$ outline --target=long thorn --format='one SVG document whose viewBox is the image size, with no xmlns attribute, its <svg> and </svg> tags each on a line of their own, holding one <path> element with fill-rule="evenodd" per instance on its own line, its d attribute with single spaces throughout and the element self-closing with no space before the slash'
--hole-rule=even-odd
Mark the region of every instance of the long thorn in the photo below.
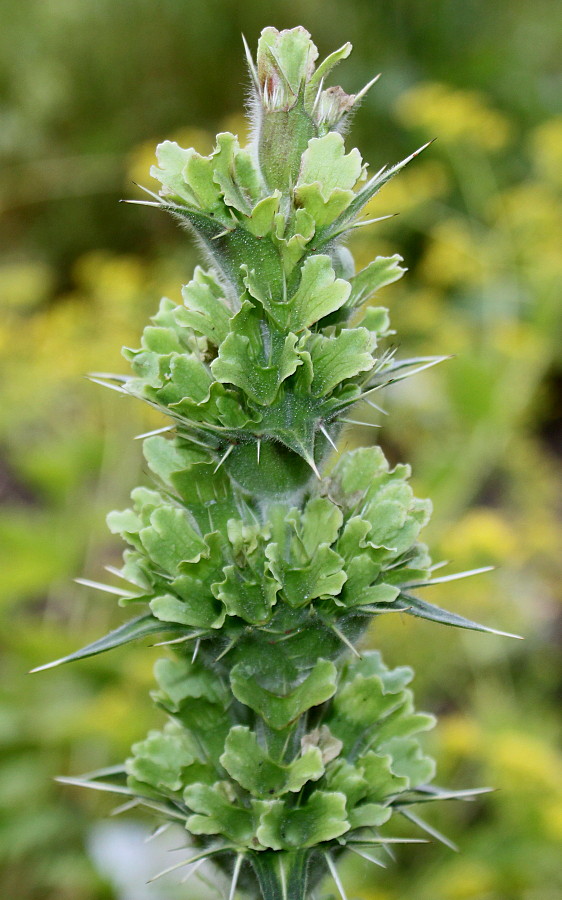
<svg viewBox="0 0 562 900">
<path fill-rule="evenodd" d="M 172 645 L 186 642 L 195 639 L 199 639 L 205 632 L 201 632 L 199 633 L 191 634 L 187 635 L 174 639 L 166 641 L 158 642 L 151 646 L 155 647 Z"/>
<path fill-rule="evenodd" d="M 151 207 L 162 208 L 162 203 L 158 203 L 150 201 L 139 200 L 129 199 L 121 199 L 120 202 L 132 205 L 142 205 Z"/>
<path fill-rule="evenodd" d="M 199 637 L 196 641 L 196 642 L 192 656 L 191 663 L 195 663 L 200 647 L 201 642 Z"/>
<path fill-rule="evenodd" d="M 258 94 L 260 93 L 260 88 L 258 76 L 254 61 L 249 47 L 244 35 L 242 33 L 242 40 L 246 57 L 247 62 L 251 77 Z"/>
<path fill-rule="evenodd" d="M 321 476 L 314 460 L 312 456 L 307 456 L 306 461 L 309 465 L 315 474 L 318 479 L 321 480 Z"/>
<path fill-rule="evenodd" d="M 369 399 L 365 398 L 361 398 L 365 400 L 363 401 L 366 403 L 371 407 L 382 414 L 387 415 L 389 414 L 387 410 L 386 410 Z"/>
<path fill-rule="evenodd" d="M 261 445 L 261 440 L 259 437 L 257 440 L 257 464 L 259 467 L 260 463 Z"/>
<path fill-rule="evenodd" d="M 177 426 L 173 425 L 168 425 L 163 427 L 146 432 L 135 436 L 134 440 L 139 440 L 154 436 L 172 430 Z"/>
<path fill-rule="evenodd" d="M 210 239 L 212 240 L 216 240 L 227 235 L 231 233 L 235 230 L 230 228 L 225 228 L 225 229 L 216 235 L 215 235 Z"/>
<path fill-rule="evenodd" d="M 169 829 L 172 823 L 163 823 L 152 831 L 150 835 L 145 838 L 144 843 L 148 843 L 155 839 Z"/>
<path fill-rule="evenodd" d="M 234 900 L 236 891 L 237 884 L 239 876 L 242 863 L 244 858 L 242 854 L 238 854 L 236 860 L 233 872 L 229 895 L 228 900 Z"/>
<path fill-rule="evenodd" d="M 81 585 L 99 590 L 103 592 L 116 595 L 123 598 L 132 599 L 136 599 L 143 595 L 141 595 L 127 590 L 121 590 L 120 588 L 83 578 L 77 578 L 73 581 Z"/>
<path fill-rule="evenodd" d="M 92 376 L 85 376 L 92 382 L 108 388 L 125 395 L 130 396 L 128 392 L 118 385 L 112 384 L 108 382 Z"/>
<path fill-rule="evenodd" d="M 454 842 L 413 813 L 405 808 L 401 808 L 400 813 L 406 818 L 418 827 L 455 852 L 459 852 L 459 847 Z"/>
<path fill-rule="evenodd" d="M 338 637 L 353 653 L 357 658 L 362 659 L 362 657 L 358 650 L 355 647 L 339 629 L 333 624 L 329 626 Z"/>
<path fill-rule="evenodd" d="M 230 444 L 228 448 L 222 457 L 219 461 L 213 472 L 214 475 L 220 468 L 233 450 L 234 448 L 234 444 Z"/>
<path fill-rule="evenodd" d="M 134 185 L 152 197 L 161 204 L 163 198 L 151 190 L 140 184 L 134 181 L 133 182 Z"/>
<path fill-rule="evenodd" d="M 182 878 L 180 883 L 184 884 L 189 880 L 206 861 L 205 857 L 194 864 L 193 865 L 185 876 Z"/>
<path fill-rule="evenodd" d="M 381 77 L 381 73 L 379 73 L 369 82 L 362 88 L 356 96 L 355 94 L 354 104 L 361 100 L 370 89 Z"/>
<path fill-rule="evenodd" d="M 361 220 L 351 224 L 352 225 L 347 226 L 346 230 L 349 230 L 377 223 L 388 219 L 393 218 L 399 215 L 398 213 L 391 213 L 393 214 L 388 214 L 378 217 L 365 220 Z"/>
<path fill-rule="evenodd" d="M 341 421 L 347 424 L 364 427 L 380 428 L 382 425 L 372 423 L 364 422 L 359 421 L 346 418 L 342 418 Z"/>
<path fill-rule="evenodd" d="M 374 858 L 366 852 L 356 847 L 354 847 L 348 844 L 347 849 L 364 859 L 370 862 L 375 865 L 379 866 L 383 868 L 387 868 L 383 862 L 376 858 Z"/>
<path fill-rule="evenodd" d="M 443 576 L 425 581 L 408 583 L 403 585 L 404 588 L 417 588 L 429 586 L 437 584 L 445 583 L 492 571 L 497 567 L 494 566 L 488 566 Z"/>
<path fill-rule="evenodd" d="M 322 90 L 323 90 L 324 78 L 321 78 L 319 86 L 314 102 L 312 110 L 312 115 L 316 110 L 316 108 L 321 96 Z"/>
<path fill-rule="evenodd" d="M 320 430 L 324 436 L 328 441 L 332 447 L 336 452 L 339 452 L 337 447 L 326 428 L 322 425 L 321 424 L 320 429 Z"/>
<path fill-rule="evenodd" d="M 328 869 L 336 885 L 341 898 L 341 900 L 347 900 L 347 898 L 340 879 L 333 861 L 331 857 L 328 853 L 324 853 L 324 855 Z"/>
<path fill-rule="evenodd" d="M 215 658 L 215 662 L 217 662 L 221 660 L 235 645 L 237 643 L 237 639 L 232 639 L 229 643 L 225 649 Z"/>
<path fill-rule="evenodd" d="M 208 849 L 187 860 L 185 860 L 163 870 L 148 880 L 148 884 L 152 883 L 163 876 L 178 869 L 210 857 L 231 848 L 225 846 L 225 847 L 214 849 Z"/>
<path fill-rule="evenodd" d="M 110 816 L 116 816 L 135 808 L 140 805 L 140 801 L 136 798 L 119 805 L 110 811 Z"/>
</svg>

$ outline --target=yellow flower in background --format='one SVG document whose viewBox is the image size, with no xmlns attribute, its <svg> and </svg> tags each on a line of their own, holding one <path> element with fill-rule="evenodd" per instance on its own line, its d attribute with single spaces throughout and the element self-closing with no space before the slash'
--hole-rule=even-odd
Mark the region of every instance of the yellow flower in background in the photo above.
<svg viewBox="0 0 562 900">
<path fill-rule="evenodd" d="M 47 264 L 40 261 L 26 260 L 21 262 L 7 263 L 0 267 L 0 304 L 4 312 L 8 310 L 28 310 L 43 302 L 51 293 L 54 281 L 54 274 L 52 270 Z"/>
<path fill-rule="evenodd" d="M 444 752 L 461 757 L 476 757 L 481 751 L 484 739 L 484 735 L 481 728 L 475 720 L 460 714 L 446 716 L 440 722 L 437 735 Z"/>
<path fill-rule="evenodd" d="M 452 144 L 469 143 L 481 150 L 494 152 L 504 149 L 511 139 L 513 130 L 510 121 L 502 114 L 491 107 L 485 95 L 475 91 L 459 90 L 443 83 L 430 82 L 416 86 L 403 94 L 398 101 L 396 108 L 398 120 L 406 126 L 421 128 L 432 137 L 438 136 L 440 141 Z"/>
<path fill-rule="evenodd" d="M 147 273 L 145 264 L 137 257 L 129 255 L 116 256 L 103 251 L 96 251 L 80 256 L 73 268 L 73 274 L 80 288 L 92 293 L 103 300 L 107 300 L 110 305 L 126 301 L 133 295 L 138 295 L 145 287 Z"/>
<path fill-rule="evenodd" d="M 552 800 L 548 799 L 542 808 L 542 815 L 545 832 L 547 837 L 557 842 L 562 842 L 562 797 Z"/>
<path fill-rule="evenodd" d="M 538 787 L 553 791 L 562 797 L 562 758 L 543 738 L 517 731 L 500 733 L 493 739 L 488 760 L 494 765 L 495 776 L 499 783 L 516 785 L 518 790 L 535 793 Z"/>
<path fill-rule="evenodd" d="M 500 227 L 503 223 L 516 232 L 519 237 L 531 242 L 534 253 L 538 247 L 540 253 L 542 241 L 551 237 L 554 233 L 557 239 L 562 237 L 562 212 L 559 199 L 547 184 L 534 180 L 529 180 L 518 184 L 503 192 L 491 201 L 490 210 L 493 218 L 491 223 Z"/>
<path fill-rule="evenodd" d="M 562 187 L 562 115 L 547 120 L 533 130 L 530 137 L 530 151 L 538 174 L 555 185 Z"/>
<path fill-rule="evenodd" d="M 517 549 L 517 536 L 510 523 L 501 512 L 485 507 L 477 507 L 469 510 L 461 520 L 444 540 L 441 549 L 445 556 L 455 560 L 456 564 L 472 563 L 493 564 L 510 558 Z"/>
<path fill-rule="evenodd" d="M 249 124 L 247 117 L 238 112 L 235 112 L 223 118 L 220 124 L 220 131 L 229 132 L 238 136 L 240 145 L 242 147 L 246 146 L 250 139 Z"/>
<path fill-rule="evenodd" d="M 461 858 L 456 858 L 442 868 L 437 876 L 430 884 L 431 893 L 426 894 L 436 900 L 486 900 L 497 894 L 491 894 L 494 889 L 495 876 L 492 868 L 483 862 L 475 859 Z"/>
<path fill-rule="evenodd" d="M 438 159 L 419 160 L 416 166 L 405 169 L 400 178 L 395 178 L 385 185 L 380 194 L 376 194 L 366 206 L 364 212 L 366 217 L 382 215 L 382 214 L 408 212 L 425 202 L 442 197 L 447 193 L 450 187 L 450 182 L 446 168 Z"/>
<path fill-rule="evenodd" d="M 156 146 L 162 138 L 154 138 L 143 142 L 135 147 L 128 157 L 126 172 L 126 187 L 128 192 L 137 195 L 141 194 L 146 197 L 146 193 L 134 185 L 141 185 L 156 193 L 160 187 L 160 183 L 149 175 L 150 167 L 156 163 Z M 184 128 L 169 135 L 168 139 L 176 142 L 181 146 L 187 148 L 192 147 L 200 153 L 206 155 L 212 151 L 213 145 L 213 139 L 210 133 L 202 129 L 196 128 Z"/>
<path fill-rule="evenodd" d="M 457 284 L 480 284 L 485 278 L 485 262 L 482 246 L 475 243 L 468 220 L 459 218 L 450 218 L 437 224 L 430 233 L 430 241 L 418 270 L 421 276 L 431 284 L 446 287 L 451 287 Z"/>
</svg>

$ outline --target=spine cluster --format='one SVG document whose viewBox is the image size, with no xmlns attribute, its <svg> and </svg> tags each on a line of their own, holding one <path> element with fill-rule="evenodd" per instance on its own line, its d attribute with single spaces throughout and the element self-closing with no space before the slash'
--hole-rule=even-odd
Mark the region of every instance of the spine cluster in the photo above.
<svg viewBox="0 0 562 900">
<path fill-rule="evenodd" d="M 444 795 L 431 785 L 435 765 L 421 750 L 417 735 L 433 725 L 433 717 L 414 711 L 409 668 L 387 669 L 377 651 L 360 652 L 356 646 L 375 617 L 397 611 L 463 627 L 481 627 L 423 601 L 416 590 L 434 582 L 429 554 L 417 536 L 430 515 L 430 503 L 413 497 L 407 465 L 391 469 L 377 446 L 336 454 L 337 440 L 352 408 L 382 387 L 437 360 L 398 360 L 383 344 L 390 331 L 387 310 L 369 303 L 376 292 L 402 275 L 401 257 L 377 258 L 358 273 L 342 240 L 359 224 L 365 204 L 409 159 L 368 179 L 358 149 L 346 152 L 341 130 L 360 98 L 324 84 L 333 67 L 352 50 L 348 43 L 317 66 L 317 50 L 304 28 L 281 32 L 267 27 L 260 38 L 256 63 L 248 56 L 252 86 L 253 140 L 243 149 L 234 135 L 222 132 L 210 157 L 167 141 L 157 149 L 159 165 L 152 170 L 163 186 L 152 204 L 169 212 L 193 231 L 208 261 L 184 288 L 182 307 L 164 298 L 137 350 L 125 350 L 133 375 L 109 379 L 116 389 L 142 399 L 168 416 L 169 425 L 144 440 L 144 453 L 154 484 L 133 490 L 131 509 L 109 514 L 109 527 L 126 541 L 123 567 L 115 572 L 128 588 L 109 587 L 125 606 L 142 607 L 141 615 L 71 658 L 80 658 L 151 633 L 170 646 L 166 657 L 156 662 L 156 704 L 168 714 L 168 724 L 135 745 L 119 779 L 111 785 L 94 776 L 86 784 L 125 793 L 170 822 L 181 823 L 189 834 L 191 848 L 183 865 L 211 858 L 232 877 L 231 898 L 238 883 L 259 897 L 299 900 L 326 869 L 338 880 L 336 861 L 345 848 L 370 857 L 393 838 L 378 831 L 396 813 L 420 821 L 410 807 Z"/>
</svg>

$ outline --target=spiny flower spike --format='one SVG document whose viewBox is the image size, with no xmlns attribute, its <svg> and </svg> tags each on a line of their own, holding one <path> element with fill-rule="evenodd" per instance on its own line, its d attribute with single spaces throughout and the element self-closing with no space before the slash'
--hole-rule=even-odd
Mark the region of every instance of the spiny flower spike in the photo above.
<svg viewBox="0 0 562 900">
<path fill-rule="evenodd" d="M 333 454 L 345 422 L 359 423 L 352 410 L 376 391 L 439 362 L 441 357 L 399 360 L 383 343 L 391 333 L 387 310 L 371 303 L 374 295 L 404 274 L 400 256 L 377 257 L 358 273 L 341 239 L 351 229 L 367 223 L 360 217 L 372 196 L 421 151 L 369 179 L 358 149 L 346 152 L 342 130 L 367 88 L 353 96 L 325 84 L 334 66 L 352 51 L 348 43 L 317 65 L 318 52 L 304 28 L 263 30 L 255 63 L 246 46 L 252 89 L 252 141 L 243 148 L 233 134 L 221 133 L 209 157 L 166 141 L 157 149 L 160 193 L 145 203 L 166 209 L 194 232 L 208 262 L 183 289 L 183 306 L 164 299 L 136 348 L 123 350 L 133 375 L 92 374 L 92 380 L 145 401 L 168 417 L 169 424 L 139 437 L 154 484 L 134 489 L 131 508 L 108 515 L 109 528 L 126 542 L 122 568 L 107 567 L 117 584 L 81 579 L 84 586 L 118 596 L 120 605 L 140 607 L 140 614 L 90 645 L 43 668 L 87 657 L 147 636 L 168 654 L 156 662 L 154 700 L 169 721 L 134 745 L 124 766 L 63 781 L 122 795 L 125 809 L 139 804 L 165 823 L 182 823 L 188 835 L 185 860 L 159 874 L 185 868 L 195 879 L 197 866 L 209 860 L 230 878 L 230 900 L 238 890 L 266 900 L 305 900 L 328 870 L 345 899 L 337 862 L 346 849 L 382 867 L 380 854 L 402 840 L 384 830 L 398 815 L 433 838 L 451 844 L 411 809 L 441 799 L 465 800 L 479 792 L 445 792 L 431 786 L 435 765 L 423 750 L 418 736 L 433 725 L 433 716 L 415 711 L 408 667 L 388 669 L 377 651 L 365 649 L 363 637 L 375 617 L 397 612 L 463 628 L 494 632 L 418 597 L 418 590 L 459 576 L 438 576 L 419 534 L 431 514 L 430 502 L 414 497 L 406 464 L 391 469 L 378 446 Z"/>
</svg>

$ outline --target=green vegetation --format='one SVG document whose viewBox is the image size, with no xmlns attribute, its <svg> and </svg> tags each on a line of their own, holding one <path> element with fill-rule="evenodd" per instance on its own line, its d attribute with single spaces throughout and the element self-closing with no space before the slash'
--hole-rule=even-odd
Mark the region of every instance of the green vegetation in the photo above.
<svg viewBox="0 0 562 900">
<path fill-rule="evenodd" d="M 435 629 L 402 616 L 380 618 L 375 641 L 393 667 L 406 658 L 415 666 L 418 704 L 440 711 L 440 725 L 425 744 L 438 757 L 441 782 L 457 786 L 492 783 L 502 790 L 475 803 L 437 806 L 430 821 L 462 845 L 461 856 L 438 846 L 406 846 L 381 880 L 346 863 L 344 879 L 348 894 L 368 898 L 554 898 L 559 894 L 560 785 L 555 696 L 558 682 L 556 626 L 559 605 L 556 408 L 560 218 L 560 126 L 549 89 L 548 55 L 556 29 L 551 20 L 516 4 L 495 23 L 486 7 L 472 4 L 473 24 L 411 8 L 400 26 L 357 4 L 348 24 L 356 49 L 344 84 L 353 88 L 370 78 L 363 34 L 377 34 L 375 65 L 386 73 L 354 125 L 373 168 L 438 135 L 432 150 L 388 185 L 373 205 L 372 216 L 402 213 L 349 243 L 360 267 L 376 254 L 400 253 L 410 264 L 408 278 L 384 289 L 401 342 L 400 355 L 455 354 L 451 362 L 385 392 L 384 405 L 393 415 L 382 418 L 365 408 L 357 418 L 384 426 L 378 435 L 391 461 L 412 460 L 417 495 L 433 497 L 436 509 L 427 533 L 437 558 L 451 559 L 458 570 L 496 564 L 499 570 L 480 579 L 432 588 L 431 601 L 528 637 L 525 644 L 447 632 L 434 653 Z M 102 526 L 104 512 L 138 482 L 141 464 L 130 436 L 164 424 L 158 416 L 78 381 L 84 371 L 118 368 L 118 344 L 134 345 L 161 292 L 180 302 L 177 285 L 189 278 L 194 255 L 186 255 L 186 237 L 165 228 L 164 217 L 115 206 L 113 196 L 130 195 L 129 178 L 143 182 L 154 134 L 174 136 L 177 123 L 196 119 L 199 129 L 176 139 L 207 154 L 212 144 L 204 129 L 239 104 L 239 33 L 217 37 L 225 62 L 212 97 L 229 84 L 229 96 L 198 117 L 186 111 L 186 80 L 193 92 L 205 68 L 192 62 L 181 86 L 171 78 L 181 67 L 217 10 L 201 13 L 188 35 L 178 9 L 173 40 L 189 52 L 163 53 L 162 34 L 171 34 L 172 3 L 164 4 L 159 28 L 147 28 L 148 11 L 128 16 L 128 44 L 152 72 L 156 53 L 167 82 L 167 121 L 129 105 L 127 117 L 109 115 L 92 102 L 93 79 L 67 79 L 67 104 L 56 103 L 43 69 L 59 39 L 44 17 L 54 11 L 66 44 L 58 49 L 69 71 L 82 60 L 93 7 L 72 18 L 71 2 L 34 9 L 35 32 L 43 35 L 32 56 L 35 86 L 19 109 L 20 129 L 9 131 L 15 168 L 4 186 L 14 202 L 4 246 L 12 249 L 1 269 L 3 295 L 10 301 L 2 321 L 4 392 L 3 413 L 3 672 L 8 689 L 2 699 L 3 888 L 9 897 L 113 897 L 79 851 L 90 823 L 103 809 L 89 793 L 51 788 L 49 778 L 57 773 L 92 770 L 118 759 L 158 721 L 145 707 L 152 660 L 145 649 L 129 648 L 34 679 L 20 677 L 26 668 L 69 652 L 123 621 L 85 589 L 67 586 L 73 574 L 99 578 L 100 563 L 117 563 Z M 25 159 L 82 154 L 86 147 L 122 155 L 103 161 L 110 181 L 78 179 L 88 198 L 66 196 L 78 182 L 70 169 L 46 192 L 54 165 L 23 168 Z M 124 46 L 110 43 L 118 24 L 101 3 L 91 59 L 117 73 Z M 336 45 L 340 21 L 321 8 L 304 20 L 325 48 Z M 12 71 L 30 60 L 31 29 L 24 36 L 15 15 L 8 35 L 15 52 L 2 54 Z M 96 116 L 82 114 L 69 146 L 61 118 L 96 107 Z M 365 443 L 375 432 L 348 428 L 340 446 Z M 126 149 L 139 139 L 126 186 L 119 187 Z M 96 90 L 95 102 L 127 106 L 118 91 Z M 16 206 L 25 196 L 52 196 L 57 205 Z M 249 4 L 243 29 L 250 38 L 261 23 Z M 456 53 L 451 34 L 464 34 L 463 53 Z M 150 108 L 144 86 L 131 101 Z M 149 252 L 166 240 L 166 259 Z M 495 51 L 502 40 L 518 58 Z M 495 143 L 485 133 L 493 112 Z M 81 210 L 85 227 L 68 227 Z M 22 216 L 34 226 L 24 234 L 18 225 Z M 532 45 L 541 46 L 541 67 L 532 55 Z M 204 90 L 194 109 L 204 110 Z M 240 130 L 226 120 L 218 128 Z M 412 46 L 416 69 L 407 61 Z"/>
</svg>

